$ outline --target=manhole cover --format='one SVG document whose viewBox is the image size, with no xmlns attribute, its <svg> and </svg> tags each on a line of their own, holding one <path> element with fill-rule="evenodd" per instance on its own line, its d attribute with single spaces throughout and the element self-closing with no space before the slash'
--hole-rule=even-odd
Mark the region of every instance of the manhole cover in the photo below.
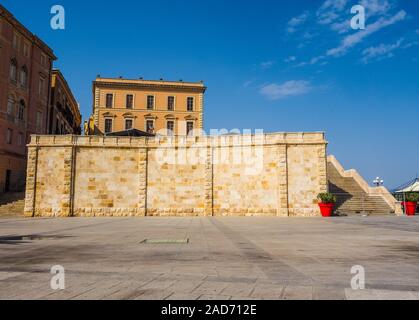
<svg viewBox="0 0 419 320">
<path fill-rule="evenodd" d="M 187 244 L 189 243 L 189 239 L 146 239 L 141 242 L 143 244 Z"/>
</svg>

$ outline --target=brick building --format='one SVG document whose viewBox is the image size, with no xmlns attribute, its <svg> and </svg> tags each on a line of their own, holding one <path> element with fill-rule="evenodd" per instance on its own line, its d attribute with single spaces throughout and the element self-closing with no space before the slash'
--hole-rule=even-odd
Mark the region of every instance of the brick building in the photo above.
<svg viewBox="0 0 419 320">
<path fill-rule="evenodd" d="M 56 59 L 51 48 L 27 29 L 8 11 L 0 4 L 0 192 L 23 190 L 25 181 L 27 145 L 31 134 L 42 134 L 46 132 L 46 118 L 49 102 L 49 92 L 53 61 Z"/>
<path fill-rule="evenodd" d="M 7 9 L 0 5 L 0 194 L 6 192 L 23 191 L 25 186 L 27 155 L 27 145 L 30 141 L 30 134 L 45 134 L 49 133 L 60 134 L 80 134 L 81 117 L 77 104 L 61 72 L 52 70 L 53 62 L 56 58 L 52 49 L 20 23 Z M 57 95 L 58 90 L 62 92 L 62 96 Z M 57 105 L 61 107 L 57 111 Z"/>
</svg>

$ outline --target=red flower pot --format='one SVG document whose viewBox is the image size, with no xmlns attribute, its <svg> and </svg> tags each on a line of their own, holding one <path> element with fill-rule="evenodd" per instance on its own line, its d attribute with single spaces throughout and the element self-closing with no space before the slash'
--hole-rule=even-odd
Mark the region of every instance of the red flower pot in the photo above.
<svg viewBox="0 0 419 320">
<path fill-rule="evenodd" d="M 410 216 L 414 216 L 416 213 L 417 207 L 417 203 L 415 202 L 407 202 L 403 203 L 405 210 L 406 215 Z"/>
<path fill-rule="evenodd" d="M 334 204 L 332 203 L 319 203 L 320 210 L 323 217 L 331 217 L 333 212 L 334 206 Z"/>
</svg>

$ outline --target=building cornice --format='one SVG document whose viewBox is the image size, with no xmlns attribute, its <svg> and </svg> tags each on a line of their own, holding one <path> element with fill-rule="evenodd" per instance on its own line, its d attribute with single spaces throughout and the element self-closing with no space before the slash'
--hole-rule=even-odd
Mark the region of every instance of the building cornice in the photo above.
<svg viewBox="0 0 419 320">
<path fill-rule="evenodd" d="M 8 156 L 12 157 L 19 158 L 25 161 L 26 160 L 26 156 L 24 152 L 22 153 L 14 152 L 6 150 L 2 149 L 4 150 L 0 150 L 0 155 L 3 156 Z"/>
<path fill-rule="evenodd" d="M 197 84 L 190 83 L 172 82 L 149 81 L 137 82 L 132 81 L 128 82 L 120 81 L 116 81 L 108 80 L 110 81 L 101 80 L 99 81 L 93 81 L 93 88 L 99 87 L 100 88 L 115 88 L 128 89 L 126 88 L 135 89 L 163 90 L 171 90 L 189 92 L 203 93 L 206 91 L 207 87 Z"/>
<path fill-rule="evenodd" d="M 57 58 L 54 54 L 52 49 L 44 42 L 37 36 L 31 32 L 21 23 L 13 16 L 13 14 L 0 4 L 0 16 L 4 17 L 6 21 L 12 25 L 14 27 L 23 35 L 27 38 L 32 41 L 32 43 L 39 47 L 39 48 L 43 50 L 44 53 L 48 54 L 51 59 L 53 60 L 57 60 Z"/>
</svg>

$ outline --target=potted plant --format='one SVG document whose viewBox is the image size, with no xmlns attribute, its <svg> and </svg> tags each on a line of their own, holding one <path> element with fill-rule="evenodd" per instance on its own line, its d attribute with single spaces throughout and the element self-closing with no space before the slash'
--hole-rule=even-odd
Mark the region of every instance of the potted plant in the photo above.
<svg viewBox="0 0 419 320">
<path fill-rule="evenodd" d="M 330 193 L 320 193 L 317 198 L 319 201 L 319 205 L 321 213 L 323 217 L 329 217 L 332 215 L 335 204 L 337 200 L 335 195 L 334 195 Z"/>
<path fill-rule="evenodd" d="M 406 197 L 406 202 L 403 203 L 405 210 L 406 215 L 410 216 L 414 216 L 416 212 L 417 208 L 417 204 L 419 201 L 419 194 L 415 193 L 408 193 L 410 194 L 406 194 L 405 199 Z"/>
</svg>

